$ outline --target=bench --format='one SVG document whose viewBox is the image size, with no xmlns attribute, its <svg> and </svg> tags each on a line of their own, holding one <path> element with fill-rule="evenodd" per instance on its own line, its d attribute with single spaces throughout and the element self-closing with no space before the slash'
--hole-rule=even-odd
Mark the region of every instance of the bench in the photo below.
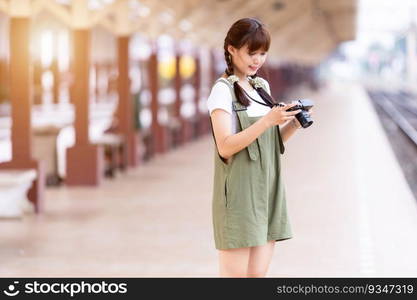
<svg viewBox="0 0 417 300">
<path fill-rule="evenodd" d="M 0 170 L 0 218 L 20 218 L 23 213 L 34 212 L 34 207 L 27 197 L 27 193 L 33 182 L 36 178 L 37 174 L 36 170 L 28 169 L 23 170 Z"/>
<path fill-rule="evenodd" d="M 182 127 L 180 120 L 176 117 L 172 117 L 170 121 L 167 123 L 167 127 L 169 131 L 169 148 L 177 148 L 181 143 L 181 125 Z"/>
<path fill-rule="evenodd" d="M 143 148 L 144 148 L 142 154 L 141 160 L 145 161 L 144 162 L 148 161 L 152 158 L 155 153 L 154 144 L 154 137 L 153 137 L 151 128 L 143 128 L 141 131 L 141 136 Z"/>
<path fill-rule="evenodd" d="M 105 176 L 110 177 L 115 177 L 115 173 L 117 169 L 124 171 L 126 167 L 123 157 L 125 150 L 125 143 L 123 135 L 114 133 L 103 133 L 101 136 L 92 141 L 94 144 L 98 145 L 103 146 L 104 150 L 105 162 Z"/>
<path fill-rule="evenodd" d="M 37 126 L 32 128 L 33 139 L 32 144 L 32 155 L 35 159 L 43 162 L 45 166 L 46 182 L 47 185 L 58 185 L 62 183 L 62 179 L 59 175 L 58 170 L 58 163 L 57 142 L 58 136 L 60 132 L 63 127 L 58 126 L 54 125 L 44 125 L 42 126 Z"/>
</svg>

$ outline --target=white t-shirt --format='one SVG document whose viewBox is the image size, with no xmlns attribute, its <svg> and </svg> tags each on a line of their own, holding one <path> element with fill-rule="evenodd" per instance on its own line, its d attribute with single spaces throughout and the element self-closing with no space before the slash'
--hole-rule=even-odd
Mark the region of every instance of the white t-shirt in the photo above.
<svg viewBox="0 0 417 300">
<path fill-rule="evenodd" d="M 237 125 L 237 117 L 236 112 L 233 111 L 232 104 L 233 101 L 229 84 L 225 78 L 220 78 L 226 83 L 218 82 L 213 86 L 207 101 L 207 107 L 210 115 L 216 109 L 222 109 L 229 113 L 232 117 L 232 134 L 235 134 L 237 131 L 236 123 Z M 262 105 L 250 99 L 249 98 L 250 103 L 246 111 L 249 117 L 253 117 L 262 116 L 266 114 L 270 111 L 270 107 Z M 257 90 L 253 90 L 247 93 L 253 98 L 260 102 L 265 103 L 256 91 Z M 264 81 L 268 94 L 270 94 L 270 88 L 268 83 L 266 80 L 262 79 Z"/>
</svg>

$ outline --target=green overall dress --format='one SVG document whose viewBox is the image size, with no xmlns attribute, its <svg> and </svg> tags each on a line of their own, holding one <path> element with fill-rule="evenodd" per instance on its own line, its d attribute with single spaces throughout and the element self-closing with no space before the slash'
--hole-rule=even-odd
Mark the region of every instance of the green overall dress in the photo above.
<svg viewBox="0 0 417 300">
<path fill-rule="evenodd" d="M 212 207 L 212 215 L 215 245 L 216 249 L 228 249 L 264 245 L 270 240 L 284 240 L 293 237 L 287 211 L 285 190 L 280 172 L 280 154 L 284 154 L 284 147 L 278 125 L 269 128 L 247 147 L 236 153 L 232 157 L 227 164 L 220 156 L 216 146 L 214 150 L 214 173 Z M 233 88 L 227 81 L 217 79 L 230 87 L 233 101 L 233 109 L 236 113 L 238 120 L 236 128 L 238 132 L 247 128 L 262 117 L 249 117 L 245 106 L 237 102 Z M 213 128 L 212 127 L 213 138 L 215 142 Z"/>
</svg>

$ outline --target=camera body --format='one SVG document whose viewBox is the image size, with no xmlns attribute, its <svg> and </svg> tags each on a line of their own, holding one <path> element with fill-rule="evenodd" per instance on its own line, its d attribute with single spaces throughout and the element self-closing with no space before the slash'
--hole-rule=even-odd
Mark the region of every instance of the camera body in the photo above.
<svg viewBox="0 0 417 300">
<path fill-rule="evenodd" d="M 298 100 L 296 105 L 286 110 L 287 111 L 293 111 L 300 110 L 302 111 L 295 115 L 295 116 L 303 128 L 307 128 L 313 124 L 313 120 L 308 112 L 308 110 L 314 106 L 314 102 L 312 100 L 308 99 L 300 99 L 302 100 Z M 284 106 L 286 105 L 280 103 L 279 106 Z"/>
</svg>

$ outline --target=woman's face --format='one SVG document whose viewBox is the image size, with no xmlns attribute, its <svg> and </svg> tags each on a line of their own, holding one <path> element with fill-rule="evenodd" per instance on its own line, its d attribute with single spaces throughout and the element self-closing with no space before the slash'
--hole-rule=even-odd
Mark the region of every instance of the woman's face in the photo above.
<svg viewBox="0 0 417 300">
<path fill-rule="evenodd" d="M 265 62 L 267 56 L 267 52 L 261 49 L 257 50 L 253 52 L 250 52 L 246 43 L 243 47 L 237 49 L 230 45 L 228 47 L 229 52 L 232 56 L 232 61 L 235 68 L 241 73 L 247 76 L 254 75 L 258 70 Z"/>
</svg>

